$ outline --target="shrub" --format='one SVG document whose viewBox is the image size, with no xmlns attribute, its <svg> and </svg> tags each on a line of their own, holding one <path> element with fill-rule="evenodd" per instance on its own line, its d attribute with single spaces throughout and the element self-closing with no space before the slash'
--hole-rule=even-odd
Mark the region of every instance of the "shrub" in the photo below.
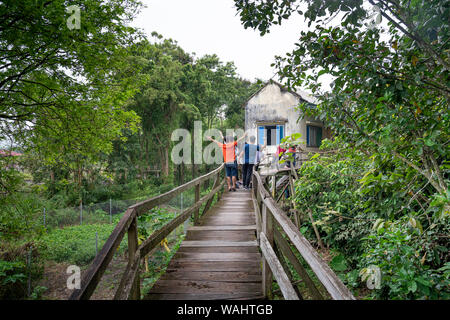
<svg viewBox="0 0 450 320">
<path fill-rule="evenodd" d="M 316 238 L 307 213 L 310 209 L 323 241 L 342 255 L 332 261 L 332 266 L 345 283 L 354 288 L 364 288 L 368 268 L 375 267 L 380 268 L 382 279 L 381 288 L 370 291 L 368 298 L 387 299 L 448 299 L 449 277 L 448 253 L 450 228 L 448 211 L 444 210 L 450 199 L 450 194 L 439 194 L 418 174 L 395 159 L 389 154 L 380 153 L 369 155 L 357 150 L 352 146 L 341 143 L 338 138 L 333 142 L 323 140 L 321 148 L 339 150 L 321 155 L 317 154 L 303 164 L 298 172 L 299 178 L 296 182 L 294 200 L 297 208 L 303 217 L 301 231 L 312 243 L 316 243 Z"/>
<path fill-rule="evenodd" d="M 370 293 L 372 298 L 385 299 L 450 299 L 450 294 L 449 290 L 450 284 L 450 262 L 446 262 L 443 267 L 437 270 L 432 270 L 426 263 L 426 252 L 420 247 L 420 242 L 415 240 L 420 234 L 420 230 L 413 231 L 404 223 L 398 222 L 396 223 L 386 223 L 377 229 L 374 233 L 367 237 L 367 241 L 364 242 L 365 252 L 362 257 L 361 266 L 366 268 L 372 265 L 379 268 L 382 276 L 379 290 L 374 290 Z"/>
<path fill-rule="evenodd" d="M 0 211 L 0 239 L 9 240 L 19 239 L 23 237 L 31 238 L 35 235 L 41 234 L 43 230 L 42 211 L 45 206 L 45 202 L 36 195 L 32 194 L 15 193 L 2 201 Z"/>
<path fill-rule="evenodd" d="M 17 299 L 21 298 L 25 295 L 26 289 L 26 283 L 27 279 L 26 272 L 26 266 L 24 262 L 18 261 L 8 261 L 0 260 L 0 300 L 7 299 Z"/>
</svg>

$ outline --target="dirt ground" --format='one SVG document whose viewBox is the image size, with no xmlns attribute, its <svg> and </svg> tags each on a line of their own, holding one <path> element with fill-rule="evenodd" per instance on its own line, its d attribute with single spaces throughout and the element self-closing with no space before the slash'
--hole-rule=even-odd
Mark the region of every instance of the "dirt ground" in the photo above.
<svg viewBox="0 0 450 320">
<path fill-rule="evenodd" d="M 44 269 L 43 277 L 37 285 L 46 287 L 48 289 L 42 294 L 42 299 L 51 300 L 67 300 L 72 292 L 72 290 L 67 289 L 67 279 L 69 275 L 66 273 L 67 267 L 71 264 L 67 263 L 46 262 Z M 125 269 L 128 260 L 122 255 L 116 255 L 113 260 L 109 265 L 90 300 L 112 300 L 116 289 L 119 284 L 122 274 Z M 87 266 L 81 269 L 82 274 L 87 268 Z"/>
</svg>

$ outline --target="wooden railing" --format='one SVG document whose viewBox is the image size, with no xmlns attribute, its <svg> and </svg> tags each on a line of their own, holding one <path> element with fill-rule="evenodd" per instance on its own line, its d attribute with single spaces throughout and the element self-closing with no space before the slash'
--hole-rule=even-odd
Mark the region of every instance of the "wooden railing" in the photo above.
<svg viewBox="0 0 450 320">
<path fill-rule="evenodd" d="M 302 264 L 297 258 L 292 247 L 296 249 L 309 266 L 332 299 L 341 300 L 351 300 L 355 299 L 350 291 L 342 282 L 304 236 L 300 233 L 299 229 L 278 205 L 276 200 L 276 175 L 270 176 L 272 181 L 271 194 L 266 190 L 265 181 L 269 176 L 261 177 L 258 172 L 254 170 L 252 178 L 252 198 L 254 203 L 257 229 L 257 238 L 263 257 L 262 275 L 263 292 L 267 298 L 273 297 L 271 292 L 273 277 L 277 281 L 281 292 L 286 300 L 293 300 L 302 299 L 300 292 L 293 282 L 293 276 L 288 267 L 287 260 L 290 263 L 307 288 L 310 295 L 313 299 L 325 299 Z M 288 186 L 292 195 L 294 190 L 292 181 L 295 170 L 288 169 L 282 171 L 289 174 L 289 181 Z M 282 195 L 285 189 L 281 190 Z"/>
<path fill-rule="evenodd" d="M 129 207 L 88 269 L 84 274 L 81 281 L 81 288 L 74 290 L 69 299 L 72 300 L 89 299 L 95 290 L 105 271 L 112 259 L 126 232 L 128 236 L 128 262 L 124 273 L 121 279 L 120 284 L 115 294 L 114 299 L 126 300 L 129 299 L 140 299 L 140 289 L 139 270 L 140 260 L 144 257 L 174 230 L 192 215 L 194 219 L 194 224 L 198 224 L 200 207 L 206 202 L 202 215 L 209 209 L 213 200 L 213 196 L 217 193 L 220 199 L 225 181 L 219 177 L 224 166 L 223 164 L 220 167 L 206 174 L 163 194 L 141 202 Z M 154 233 L 147 239 L 138 246 L 137 218 L 157 206 L 165 203 L 179 194 L 192 188 L 195 187 L 195 203 Z M 215 179 L 212 189 L 208 194 L 200 199 L 200 190 L 201 184 L 211 178 Z"/>
</svg>

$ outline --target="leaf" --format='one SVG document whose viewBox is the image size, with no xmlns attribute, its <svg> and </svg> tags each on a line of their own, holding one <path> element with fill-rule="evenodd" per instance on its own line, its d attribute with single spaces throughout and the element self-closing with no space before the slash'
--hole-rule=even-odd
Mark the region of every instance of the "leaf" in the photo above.
<svg viewBox="0 0 450 320">
<path fill-rule="evenodd" d="M 343 271 L 347 270 L 348 267 L 345 259 L 343 255 L 339 255 L 335 257 L 334 257 L 330 263 L 331 266 L 334 270 L 339 271 Z"/>
<path fill-rule="evenodd" d="M 396 51 L 398 47 L 398 43 L 396 39 L 391 45 Z"/>
<path fill-rule="evenodd" d="M 417 284 L 414 280 L 410 282 L 409 281 L 408 287 L 409 291 L 414 292 L 412 293 L 416 292 L 417 288 Z"/>
</svg>

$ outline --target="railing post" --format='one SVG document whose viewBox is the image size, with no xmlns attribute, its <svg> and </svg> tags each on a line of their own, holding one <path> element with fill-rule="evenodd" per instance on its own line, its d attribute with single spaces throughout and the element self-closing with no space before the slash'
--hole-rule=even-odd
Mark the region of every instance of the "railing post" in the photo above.
<svg viewBox="0 0 450 320">
<path fill-rule="evenodd" d="M 203 210 L 202 215 L 203 216 L 209 209 L 213 200 L 214 196 L 214 194 L 207 202 Z M 216 176 L 214 180 L 214 182 L 211 190 L 214 190 L 218 185 L 219 187 L 220 181 L 220 171 Z M 221 191 L 217 192 L 218 193 Z"/>
<path fill-rule="evenodd" d="M 271 214 L 264 202 L 262 202 L 262 231 L 265 235 L 270 245 L 273 247 L 273 241 L 274 237 L 273 228 L 273 219 Z M 266 259 L 264 257 L 263 262 L 263 268 L 262 272 L 263 278 L 263 293 L 268 299 L 272 299 L 272 293 L 271 289 L 272 287 L 273 275 L 269 265 Z"/>
<path fill-rule="evenodd" d="M 272 188 L 271 192 L 272 198 L 274 198 L 275 200 L 276 196 L 276 176 L 275 173 L 272 177 Z"/>
<path fill-rule="evenodd" d="M 300 219 L 299 214 L 295 209 L 295 203 L 294 199 L 295 193 L 294 183 L 292 170 L 291 170 L 288 175 L 289 179 L 289 186 L 292 209 L 291 213 L 292 212 L 294 216 L 294 221 L 297 228 L 300 228 L 301 223 Z"/>
<path fill-rule="evenodd" d="M 135 258 L 136 253 L 138 246 L 138 236 L 137 221 L 137 217 L 134 217 L 133 220 L 128 229 L 128 248 L 129 258 L 128 256 L 129 262 L 128 260 L 129 265 L 132 265 Z M 129 295 L 130 299 L 135 300 L 140 300 L 140 281 L 139 272 L 137 272 L 134 283 Z"/>
<path fill-rule="evenodd" d="M 195 187 L 195 203 L 197 203 L 200 199 L 200 191 L 201 183 L 198 183 Z M 201 209 L 196 209 L 194 212 L 194 225 L 198 225 L 199 215 L 199 210 Z"/>
</svg>

